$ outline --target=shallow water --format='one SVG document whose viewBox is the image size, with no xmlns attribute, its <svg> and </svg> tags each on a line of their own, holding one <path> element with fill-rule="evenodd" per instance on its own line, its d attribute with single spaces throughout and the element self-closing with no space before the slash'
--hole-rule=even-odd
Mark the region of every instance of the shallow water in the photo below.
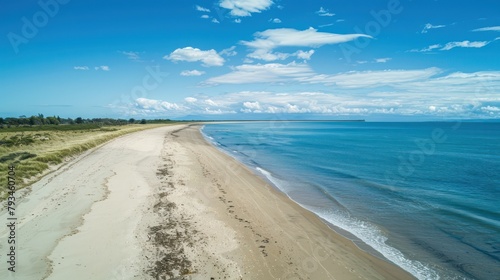
<svg viewBox="0 0 500 280">
<path fill-rule="evenodd" d="M 467 123 L 447 122 L 439 123 L 299 122 L 242 123 L 208 124 L 202 130 L 205 136 L 217 146 L 249 166 L 258 174 L 268 179 L 295 201 L 330 223 L 351 233 L 393 262 L 421 279 L 499 279 L 500 267 L 500 123 Z"/>
</svg>

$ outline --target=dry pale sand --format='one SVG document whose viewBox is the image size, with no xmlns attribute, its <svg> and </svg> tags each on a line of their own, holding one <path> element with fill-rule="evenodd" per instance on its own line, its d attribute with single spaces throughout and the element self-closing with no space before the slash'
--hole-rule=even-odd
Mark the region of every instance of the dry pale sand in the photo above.
<svg viewBox="0 0 500 280">
<path fill-rule="evenodd" d="M 18 223 L 17 227 L 18 259 L 15 273 L 8 272 L 5 261 L 7 227 L 0 228 L 0 279 L 209 279 L 413 279 L 410 275 L 394 265 L 378 259 L 360 250 L 350 241 L 333 232 L 317 217 L 294 203 L 238 162 L 208 144 L 201 136 L 198 126 L 179 125 L 143 131 L 121 137 L 81 156 L 33 185 L 30 192 L 22 199 L 17 211 Z M 6 213 L 2 211 L 0 221 L 7 221 Z"/>
</svg>

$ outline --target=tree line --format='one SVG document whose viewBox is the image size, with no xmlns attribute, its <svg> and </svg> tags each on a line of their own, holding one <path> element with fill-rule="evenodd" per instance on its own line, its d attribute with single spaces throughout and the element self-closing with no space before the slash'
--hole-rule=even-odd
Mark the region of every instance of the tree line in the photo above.
<svg viewBox="0 0 500 280">
<path fill-rule="evenodd" d="M 29 117 L 25 116 L 24 115 L 16 118 L 14 117 L 10 117 L 4 118 L 0 117 L 0 128 L 8 127 L 31 126 L 58 125 L 66 125 L 89 124 L 95 124 L 105 126 L 117 125 L 136 124 L 161 123 L 170 122 L 170 119 L 160 119 L 148 120 L 144 119 L 138 120 L 131 118 L 127 120 L 125 119 L 101 118 L 89 118 L 85 119 L 81 117 L 78 117 L 74 119 L 70 118 L 62 118 L 58 116 L 51 116 L 45 117 L 42 113 L 37 115 L 33 115 Z"/>
</svg>

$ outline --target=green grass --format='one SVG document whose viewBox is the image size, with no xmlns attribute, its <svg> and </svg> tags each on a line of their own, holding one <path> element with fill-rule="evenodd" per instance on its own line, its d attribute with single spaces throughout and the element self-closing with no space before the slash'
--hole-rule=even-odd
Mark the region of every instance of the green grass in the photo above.
<svg viewBox="0 0 500 280">
<path fill-rule="evenodd" d="M 66 124 L 61 125 L 41 125 L 29 126 L 16 126 L 6 127 L 0 128 L 0 134 L 6 132 L 20 132 L 41 131 L 66 131 L 81 130 L 85 130 L 100 129 L 102 126 L 98 124 L 72 124 L 74 125 Z"/>
<path fill-rule="evenodd" d="M 13 164 L 16 168 L 16 181 L 17 189 L 23 188 L 31 184 L 37 180 L 53 166 L 63 163 L 65 159 L 71 157 L 98 146 L 115 138 L 130 133 L 146 129 L 164 126 L 167 124 L 147 124 L 143 125 L 137 124 L 129 125 L 100 127 L 95 125 L 65 125 L 41 127 L 20 127 L 4 129 L 0 129 L 0 200 L 7 198 L 7 177 L 8 167 Z"/>
</svg>

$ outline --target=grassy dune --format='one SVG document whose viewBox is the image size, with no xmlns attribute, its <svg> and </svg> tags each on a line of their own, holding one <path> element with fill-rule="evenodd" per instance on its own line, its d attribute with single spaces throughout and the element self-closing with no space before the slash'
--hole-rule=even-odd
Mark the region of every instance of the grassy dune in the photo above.
<svg viewBox="0 0 500 280">
<path fill-rule="evenodd" d="M 23 188 L 37 180 L 48 171 L 50 167 L 60 164 L 66 159 L 102 144 L 114 138 L 133 132 L 163 126 L 169 124 L 131 124 L 133 125 L 113 126 L 108 126 L 100 127 L 96 125 L 68 125 L 52 126 L 30 127 L 20 127 L 8 129 L 0 129 L 0 201 L 7 197 L 7 179 L 8 165 L 16 165 L 17 189 Z"/>
</svg>

